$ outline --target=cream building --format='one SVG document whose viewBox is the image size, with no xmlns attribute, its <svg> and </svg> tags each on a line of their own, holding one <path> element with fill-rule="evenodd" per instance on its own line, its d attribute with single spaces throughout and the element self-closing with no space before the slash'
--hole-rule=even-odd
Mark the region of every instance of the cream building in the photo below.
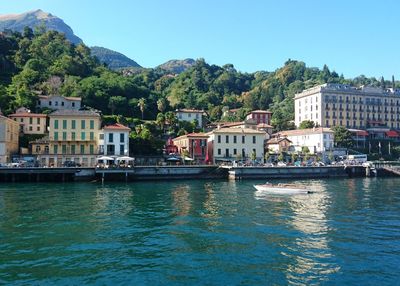
<svg viewBox="0 0 400 286">
<path fill-rule="evenodd" d="M 290 140 L 292 145 L 294 149 L 299 151 L 304 147 L 308 147 L 311 154 L 322 153 L 329 150 L 333 149 L 334 145 L 334 132 L 328 128 L 321 128 L 303 129 L 282 131 L 273 135 L 276 138 L 286 138 Z"/>
<path fill-rule="evenodd" d="M 363 129 L 379 126 L 384 126 L 391 128 L 400 129 L 400 91 L 391 89 L 384 90 L 380 88 L 366 87 L 362 87 L 358 88 L 347 85 L 337 84 L 324 84 L 305 90 L 300 93 L 295 95 L 295 125 L 299 126 L 302 121 L 307 120 L 313 121 L 320 126 L 326 127 L 341 126 L 348 128 Z"/>
<path fill-rule="evenodd" d="M 49 132 L 48 145 L 44 142 L 39 141 L 32 144 L 32 153 L 38 155 L 38 160 L 42 166 L 62 166 L 63 162 L 68 161 L 74 161 L 80 164 L 84 167 L 88 167 L 95 166 L 95 159 L 99 153 L 98 142 L 101 122 L 99 114 L 93 111 L 87 110 L 83 111 L 75 110 L 59 110 L 50 114 Z"/>
<path fill-rule="evenodd" d="M 203 120 L 204 110 L 188 109 L 177 109 L 175 113 L 179 121 L 186 121 L 191 122 L 196 119 L 198 122 L 198 127 L 202 127 L 203 125 Z"/>
<path fill-rule="evenodd" d="M 57 95 L 52 95 L 54 96 L 39 96 L 38 99 L 37 104 L 37 108 L 49 108 L 54 110 L 65 109 L 70 109 L 79 110 L 81 107 L 81 98 L 77 97 L 65 97 Z"/>
<path fill-rule="evenodd" d="M 266 137 L 266 132 L 247 128 L 219 128 L 221 129 L 216 129 L 208 133 L 209 136 L 208 141 L 208 157 L 211 162 L 215 163 L 219 161 L 250 160 L 252 152 L 255 152 L 257 160 L 263 160 L 264 156 L 264 141 Z"/>
<path fill-rule="evenodd" d="M 17 109 L 15 113 L 8 116 L 12 119 L 20 124 L 20 131 L 25 134 L 44 134 L 47 132 L 46 127 L 46 114 L 43 114 L 31 113 L 30 110 L 23 107 Z"/>
<path fill-rule="evenodd" d="M 11 155 L 18 153 L 19 145 L 19 123 L 11 119 L 4 116 L 0 115 L 0 163 L 7 163 L 11 161 Z"/>
</svg>

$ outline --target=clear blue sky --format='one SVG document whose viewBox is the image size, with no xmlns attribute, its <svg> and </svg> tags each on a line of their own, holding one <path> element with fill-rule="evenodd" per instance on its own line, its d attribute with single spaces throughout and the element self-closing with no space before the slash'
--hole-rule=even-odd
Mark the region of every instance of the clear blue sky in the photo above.
<svg viewBox="0 0 400 286">
<path fill-rule="evenodd" d="M 239 71 L 250 72 L 261 70 L 272 71 L 281 66 L 289 58 L 304 61 L 307 65 L 321 68 L 325 63 L 332 70 L 343 73 L 345 77 L 354 77 L 361 74 L 389 79 L 393 75 L 400 80 L 400 25 L 399 21 L 400 1 L 340 0 L 331 1 L 315 0 L 278 0 L 148 0 L 144 1 L 124 0 L 2 0 L 0 4 L 0 14 L 19 13 L 39 8 L 62 18 L 88 46 L 103 46 L 123 53 L 145 67 L 153 67 L 171 59 L 204 58 L 208 63 L 222 65 L 231 62 Z"/>
</svg>

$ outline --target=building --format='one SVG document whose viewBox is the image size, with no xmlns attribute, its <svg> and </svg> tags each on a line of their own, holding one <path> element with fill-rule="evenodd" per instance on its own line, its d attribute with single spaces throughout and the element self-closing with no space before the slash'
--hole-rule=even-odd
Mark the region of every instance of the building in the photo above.
<svg viewBox="0 0 400 286">
<path fill-rule="evenodd" d="M 292 143 L 288 138 L 284 137 L 282 138 L 276 137 L 269 139 L 266 143 L 266 148 L 267 148 L 269 152 L 278 153 L 284 152 L 288 152 L 290 147 Z"/>
<path fill-rule="evenodd" d="M 11 119 L 19 123 L 20 127 L 20 132 L 26 134 L 44 134 L 47 132 L 46 127 L 46 118 L 47 118 L 46 114 L 43 114 L 31 113 L 30 110 L 23 107 L 17 109 L 15 113 L 8 116 L 11 118 Z"/>
<path fill-rule="evenodd" d="M 273 128 L 272 126 L 264 123 L 261 123 L 257 124 L 257 122 L 253 119 L 247 119 L 243 121 L 233 122 L 222 122 L 217 125 L 221 128 L 247 128 L 266 132 L 266 139 L 269 139 L 271 136 Z"/>
<path fill-rule="evenodd" d="M 266 133 L 265 132 L 247 128 L 218 128 L 206 134 L 209 135 L 207 146 L 209 160 L 214 163 L 225 161 L 244 160 L 250 160 L 252 153 L 254 153 L 257 160 L 261 161 L 264 157 L 264 141 L 266 137 Z"/>
<path fill-rule="evenodd" d="M 271 123 L 272 112 L 264 110 L 255 110 L 246 115 L 246 120 L 252 119 L 255 120 L 257 124 L 263 123 L 264 124 L 270 125 Z"/>
<path fill-rule="evenodd" d="M 186 121 L 191 122 L 196 119 L 198 123 L 197 127 L 203 127 L 203 115 L 205 114 L 204 110 L 188 109 L 177 109 L 175 113 L 179 121 Z"/>
<path fill-rule="evenodd" d="M 334 132 L 328 128 L 318 127 L 320 128 L 303 129 L 283 131 L 272 135 L 276 138 L 286 138 L 290 140 L 294 149 L 300 151 L 304 146 L 309 148 L 311 154 L 321 153 L 330 150 L 334 149 Z"/>
<path fill-rule="evenodd" d="M 129 156 L 129 134 L 131 130 L 130 128 L 116 122 L 115 124 L 104 126 L 102 131 L 99 135 L 99 153 L 103 155 L 110 156 Z"/>
<path fill-rule="evenodd" d="M 81 98 L 79 97 L 65 97 L 57 95 L 47 96 L 40 95 L 38 98 L 37 105 L 36 107 L 41 109 L 45 108 L 54 109 L 52 110 L 68 109 L 79 110 L 81 107 Z"/>
<path fill-rule="evenodd" d="M 88 167 L 95 166 L 95 158 L 99 154 L 98 141 L 100 130 L 100 115 L 94 111 L 88 110 L 83 111 L 75 110 L 59 110 L 49 114 L 49 132 L 48 145 L 44 142 L 32 142 L 32 152 L 37 155 L 41 166 L 62 166 L 63 162 L 68 161 L 74 161 L 80 164 L 84 167 Z"/>
<path fill-rule="evenodd" d="M 11 161 L 11 155 L 18 153 L 19 145 L 19 123 L 13 120 L 2 115 L 0 115 L 0 163 L 7 163 Z"/>
<path fill-rule="evenodd" d="M 206 159 L 207 151 L 207 140 L 209 137 L 209 135 L 202 133 L 190 133 L 173 139 L 173 143 L 178 147 L 178 152 L 182 154 L 184 151 L 188 151 L 188 156 L 196 161 L 204 163 Z"/>
<path fill-rule="evenodd" d="M 168 139 L 165 145 L 164 146 L 164 155 L 175 155 L 179 153 L 178 148 L 174 143 L 172 138 L 168 138 Z"/>
<path fill-rule="evenodd" d="M 300 93 L 295 95 L 295 125 L 299 126 L 302 121 L 306 120 L 310 120 L 319 126 L 327 127 L 340 126 L 355 129 L 365 129 L 377 127 L 385 127 L 393 129 L 400 129 L 400 90 L 386 89 L 367 87 L 363 86 L 358 88 L 347 85 L 337 84 L 324 84 L 305 90 Z"/>
</svg>

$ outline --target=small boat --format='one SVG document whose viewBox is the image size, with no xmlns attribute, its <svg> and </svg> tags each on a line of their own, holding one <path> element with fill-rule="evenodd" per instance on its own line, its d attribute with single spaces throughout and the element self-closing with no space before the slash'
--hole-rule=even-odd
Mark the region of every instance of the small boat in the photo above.
<svg viewBox="0 0 400 286">
<path fill-rule="evenodd" d="M 304 186 L 295 184 L 285 184 L 279 183 L 281 184 L 277 184 L 265 183 L 267 184 L 254 185 L 254 186 L 257 190 L 257 192 L 276 194 L 303 194 L 312 193 L 311 191 Z"/>
</svg>

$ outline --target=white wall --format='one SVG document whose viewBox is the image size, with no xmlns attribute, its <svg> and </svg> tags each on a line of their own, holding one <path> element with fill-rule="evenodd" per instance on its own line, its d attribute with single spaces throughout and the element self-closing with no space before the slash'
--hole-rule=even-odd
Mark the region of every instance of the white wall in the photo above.
<svg viewBox="0 0 400 286">
<path fill-rule="evenodd" d="M 176 115 L 179 121 L 185 121 L 192 122 L 195 118 L 198 122 L 198 127 L 202 127 L 203 126 L 202 115 L 201 113 L 180 112 L 179 112 L 180 111 L 176 112 Z"/>
<path fill-rule="evenodd" d="M 124 155 L 128 156 L 129 154 L 129 132 L 127 131 L 112 131 L 104 130 L 104 155 L 109 155 L 124 156 Z M 116 154 L 108 154 L 107 151 L 107 145 L 114 145 L 115 153 Z M 109 142 L 109 134 L 113 134 L 113 142 Z M 120 142 L 120 134 L 124 134 L 124 142 Z M 123 153 L 120 152 L 120 145 L 124 145 L 124 148 Z"/>
</svg>

